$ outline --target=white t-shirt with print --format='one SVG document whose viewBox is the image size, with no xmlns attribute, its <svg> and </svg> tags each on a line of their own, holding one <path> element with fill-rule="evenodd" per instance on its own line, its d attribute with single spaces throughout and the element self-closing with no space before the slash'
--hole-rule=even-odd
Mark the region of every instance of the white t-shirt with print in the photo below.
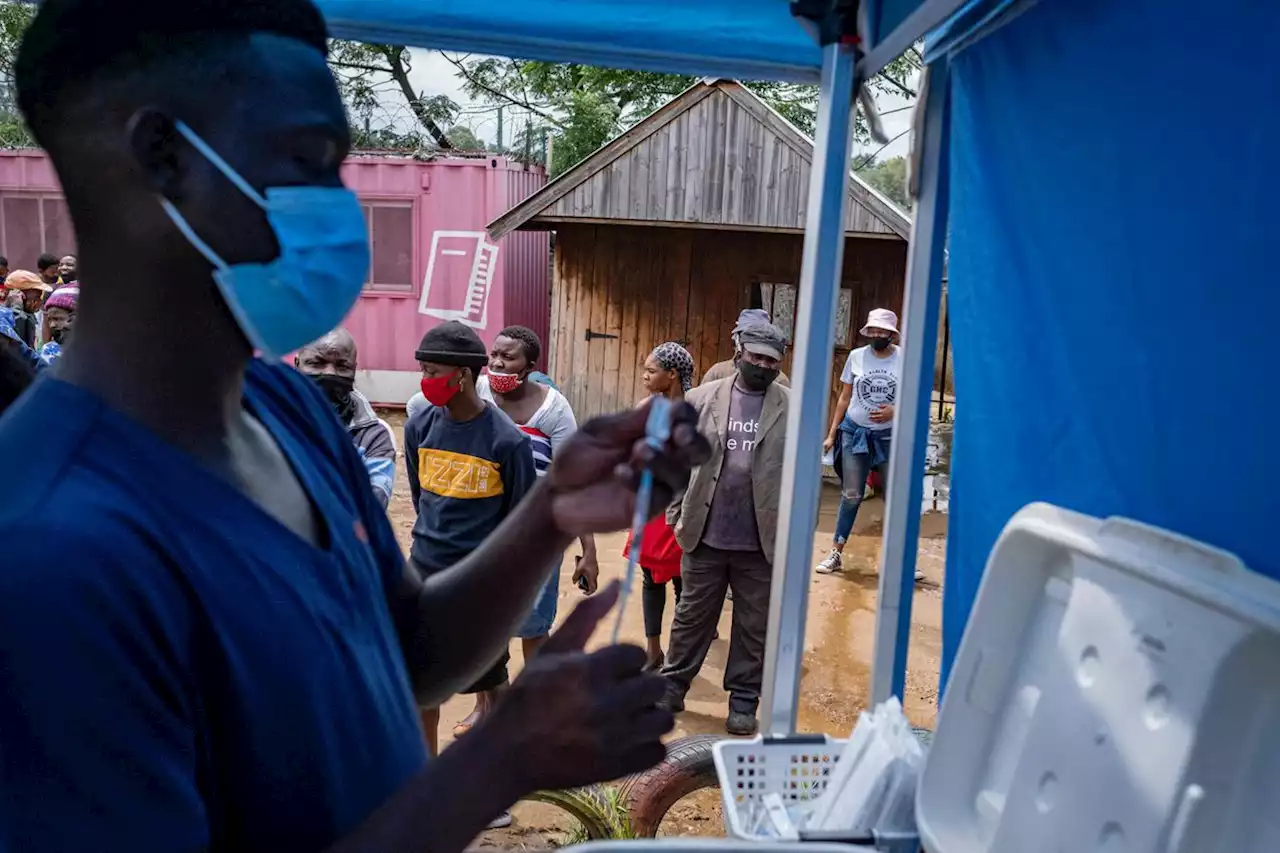
<svg viewBox="0 0 1280 853">
<path fill-rule="evenodd" d="M 884 405 L 895 405 L 900 378 L 901 350 L 894 344 L 888 357 L 879 357 L 868 345 L 850 352 L 840 379 L 853 388 L 847 413 L 850 420 L 857 425 L 875 430 L 891 429 L 892 421 L 876 424 L 869 418 L 872 412 Z"/>
</svg>

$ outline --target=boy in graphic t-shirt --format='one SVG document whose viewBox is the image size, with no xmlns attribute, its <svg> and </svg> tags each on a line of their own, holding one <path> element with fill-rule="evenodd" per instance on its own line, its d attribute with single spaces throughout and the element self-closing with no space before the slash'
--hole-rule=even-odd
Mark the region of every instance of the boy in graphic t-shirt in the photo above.
<svg viewBox="0 0 1280 853">
<path fill-rule="evenodd" d="M 536 483 L 535 461 L 528 439 L 503 413 L 481 399 L 476 390 L 476 378 L 488 361 L 488 351 L 474 331 L 458 322 L 447 322 L 425 334 L 416 355 L 422 370 L 422 391 L 429 405 L 415 413 L 405 426 L 405 457 L 410 489 L 417 513 L 409 562 L 424 578 L 453 566 L 479 546 Z M 505 651 L 494 667 L 466 692 L 477 696 L 473 719 L 487 714 L 507 680 L 508 655 Z M 423 711 L 423 720 L 433 752 L 437 749 L 438 708 Z"/>
<path fill-rule="evenodd" d="M 842 480 L 842 498 L 837 520 L 832 550 L 816 568 L 819 573 L 828 574 L 843 571 L 842 556 L 845 544 L 850 535 L 866 489 L 866 481 L 871 471 L 876 470 L 886 484 L 892 427 L 901 368 L 901 351 L 894 341 L 898 334 L 898 318 L 894 312 L 886 309 L 873 309 L 860 333 L 869 340 L 869 344 L 850 352 L 841 377 L 843 388 L 824 447 L 825 451 L 836 450 L 836 470 Z"/>
</svg>

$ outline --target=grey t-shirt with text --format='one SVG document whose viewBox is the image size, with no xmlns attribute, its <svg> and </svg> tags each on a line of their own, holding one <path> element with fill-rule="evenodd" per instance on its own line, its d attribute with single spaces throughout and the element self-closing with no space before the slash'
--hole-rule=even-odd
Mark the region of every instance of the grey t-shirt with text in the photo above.
<svg viewBox="0 0 1280 853">
<path fill-rule="evenodd" d="M 722 466 L 703 536 L 703 543 L 717 549 L 735 551 L 757 551 L 761 549 L 756 517 L 752 484 L 752 462 L 759 431 L 765 395 L 744 390 L 735 382 L 732 389 Z"/>
</svg>

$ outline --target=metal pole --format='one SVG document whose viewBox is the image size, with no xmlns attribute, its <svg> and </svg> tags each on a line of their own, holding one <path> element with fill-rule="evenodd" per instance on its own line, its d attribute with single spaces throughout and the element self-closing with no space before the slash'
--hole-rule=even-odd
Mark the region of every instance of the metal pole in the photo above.
<svg viewBox="0 0 1280 853">
<path fill-rule="evenodd" d="M 940 423 L 945 415 L 945 399 L 947 387 L 947 372 L 950 340 L 949 317 L 949 297 L 944 294 L 942 301 L 943 340 L 941 354 L 942 363 L 941 364 L 940 397 L 938 409 L 938 419 Z"/>
<path fill-rule="evenodd" d="M 819 510 L 821 480 L 820 451 L 827 428 L 826 414 L 834 340 L 834 326 L 844 250 L 855 63 L 853 49 L 834 43 L 824 47 L 816 134 L 806 217 L 806 229 L 798 300 L 790 409 L 787 416 L 787 447 L 781 487 L 784 498 L 777 534 L 763 684 L 764 734 L 785 737 L 795 729 L 815 525 Z"/>
<path fill-rule="evenodd" d="M 910 243 L 904 311 L 902 380 L 898 391 L 889 474 L 880 577 L 871 696 L 873 705 L 903 694 L 910 632 L 911 609 L 923 492 L 923 476 L 928 430 L 948 215 L 949 81 L 945 59 L 929 66 L 922 127 L 919 192 Z"/>
</svg>

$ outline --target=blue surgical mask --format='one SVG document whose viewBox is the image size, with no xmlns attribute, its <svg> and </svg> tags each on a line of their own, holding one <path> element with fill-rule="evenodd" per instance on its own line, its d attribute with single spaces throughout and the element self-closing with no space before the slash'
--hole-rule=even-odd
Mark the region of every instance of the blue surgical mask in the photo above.
<svg viewBox="0 0 1280 853">
<path fill-rule="evenodd" d="M 265 211 L 281 251 L 275 260 L 265 263 L 227 264 L 193 229 L 172 203 L 162 197 L 161 206 L 190 243 L 215 267 L 213 278 L 237 322 L 253 346 L 269 358 L 279 358 L 319 338 L 339 325 L 360 295 L 371 262 L 366 222 L 357 196 L 346 188 L 311 186 L 267 188 L 265 198 L 249 185 L 236 171 L 185 123 L 177 122 L 177 130 L 236 187 Z"/>
</svg>

